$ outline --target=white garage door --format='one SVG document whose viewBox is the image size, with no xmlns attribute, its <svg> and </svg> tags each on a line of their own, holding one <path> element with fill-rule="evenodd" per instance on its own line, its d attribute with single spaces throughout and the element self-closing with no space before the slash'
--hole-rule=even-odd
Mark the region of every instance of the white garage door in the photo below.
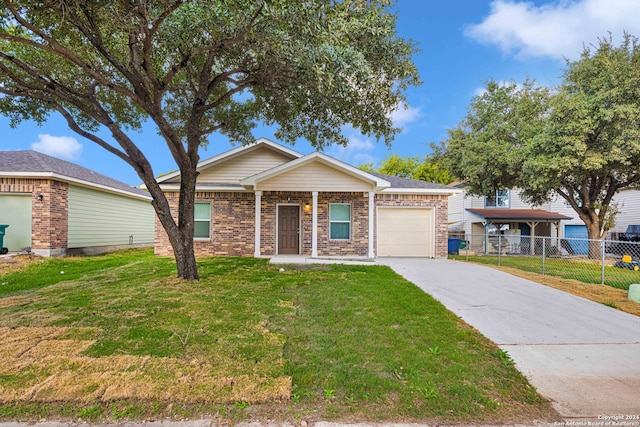
<svg viewBox="0 0 640 427">
<path fill-rule="evenodd" d="M 433 209 L 413 208 L 387 208 L 379 207 L 377 214 L 377 256 L 417 257 L 434 257 L 434 244 L 433 240 L 434 232 Z"/>
<path fill-rule="evenodd" d="M 32 203 L 31 194 L 25 195 L 14 195 L 0 194 L 0 224 L 8 224 L 4 238 L 4 247 L 6 247 L 11 251 L 19 251 L 24 248 L 31 246 L 32 221 Z"/>
</svg>

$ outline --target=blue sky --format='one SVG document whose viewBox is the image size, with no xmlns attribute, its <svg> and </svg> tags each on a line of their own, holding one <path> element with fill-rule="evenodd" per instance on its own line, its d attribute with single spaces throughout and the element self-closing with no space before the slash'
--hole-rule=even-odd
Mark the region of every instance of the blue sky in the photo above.
<svg viewBox="0 0 640 427">
<path fill-rule="evenodd" d="M 348 148 L 328 147 L 326 153 L 356 166 L 366 162 L 377 163 L 392 153 L 404 156 L 423 155 L 429 152 L 428 142 L 438 142 L 446 138 L 448 128 L 454 127 L 464 116 L 471 98 L 481 90 L 488 79 L 521 81 L 528 77 L 546 85 L 555 85 L 560 81 L 566 58 L 575 59 L 582 49 L 583 43 L 590 44 L 611 33 L 615 43 L 620 42 L 624 30 L 640 37 L 640 3 L 636 0 L 561 0 L 557 1 L 481 0 L 399 0 L 396 7 L 398 16 L 397 27 L 399 35 L 417 42 L 420 52 L 414 58 L 424 84 L 407 92 L 407 109 L 400 110 L 392 117 L 403 130 L 389 148 L 351 130 L 344 130 L 351 143 Z M 0 145 L 1 150 L 32 149 L 70 161 L 133 185 L 141 182 L 131 167 L 116 157 L 73 133 L 59 117 L 54 116 L 41 128 L 32 123 L 24 123 L 12 130 L 7 119 L 0 117 L 0 125 L 3 135 Z M 156 175 L 177 169 L 174 162 L 152 126 L 133 135 L 150 160 Z M 202 160 L 234 147 L 226 139 L 219 135 L 212 135 L 208 149 L 201 152 Z M 275 140 L 272 128 L 258 127 L 253 135 Z M 305 155 L 313 150 L 308 143 L 301 142 L 292 147 Z"/>
</svg>

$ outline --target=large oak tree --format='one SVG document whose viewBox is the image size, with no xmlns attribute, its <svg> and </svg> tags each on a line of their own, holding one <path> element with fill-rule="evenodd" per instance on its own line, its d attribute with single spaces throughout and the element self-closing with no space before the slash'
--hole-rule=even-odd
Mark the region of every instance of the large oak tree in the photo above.
<svg viewBox="0 0 640 427">
<path fill-rule="evenodd" d="M 528 81 L 523 84 L 489 82 L 485 93 L 473 98 L 466 118 L 454 129 L 449 130 L 449 136 L 441 148 L 451 171 L 459 178 L 467 178 L 470 192 L 477 195 L 495 194 L 496 189 L 521 188 L 524 199 L 534 204 L 541 204 L 556 196 L 564 199 L 584 222 L 590 239 L 603 239 L 612 224 L 611 217 L 615 210 L 612 201 L 615 194 L 622 189 L 637 187 L 640 183 L 640 51 L 637 39 L 627 34 L 620 46 L 614 46 L 610 38 L 600 40 L 597 46 L 586 46 L 579 60 L 568 62 L 563 81 L 557 88 L 543 88 Z M 590 257 L 599 255 L 599 245 L 590 245 Z"/>
<path fill-rule="evenodd" d="M 330 143 L 347 144 L 340 128 L 349 123 L 366 134 L 389 142 L 396 131 L 388 115 L 404 101 L 403 91 L 410 85 L 418 84 L 418 74 L 411 58 L 415 50 L 412 43 L 397 36 L 391 0 L 23 0 L 4 0 L 0 18 L 0 112 L 10 117 L 14 125 L 25 119 L 44 123 L 51 112 L 62 115 L 72 130 L 124 160 L 134 168 L 153 198 L 153 206 L 174 250 L 179 277 L 194 280 L 198 278 L 193 246 L 194 200 L 199 148 L 207 142 L 207 136 L 217 131 L 231 140 L 245 144 L 253 141 L 251 130 L 257 122 L 279 126 L 276 136 L 287 143 L 304 137 L 319 149 Z M 159 143 L 166 143 L 181 174 L 178 220 L 174 220 L 151 165 L 130 131 L 149 121 L 157 125 Z"/>
</svg>

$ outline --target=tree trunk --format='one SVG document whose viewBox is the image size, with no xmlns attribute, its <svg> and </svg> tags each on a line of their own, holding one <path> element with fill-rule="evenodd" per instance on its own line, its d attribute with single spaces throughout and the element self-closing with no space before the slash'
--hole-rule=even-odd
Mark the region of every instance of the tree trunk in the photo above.
<svg viewBox="0 0 640 427">
<path fill-rule="evenodd" d="M 182 244 L 177 247 L 173 245 L 174 254 L 176 262 L 178 277 L 185 280 L 195 281 L 199 280 L 196 260 L 194 251 L 193 238 L 191 238 L 190 243 Z M 181 236 L 180 242 L 184 242 L 184 236 Z"/>
<path fill-rule="evenodd" d="M 195 168 L 197 161 L 192 165 L 185 165 L 181 170 L 181 179 L 178 206 L 178 226 L 180 233 L 180 241 L 181 245 L 179 247 L 180 253 L 175 255 L 179 277 L 186 280 L 199 280 L 194 248 L 194 227 L 195 193 L 196 179 L 198 174 Z M 174 245 L 174 252 L 177 250 Z"/>
<path fill-rule="evenodd" d="M 589 240 L 588 245 L 588 259 L 599 259 L 602 257 L 601 248 L 601 243 L 600 226 L 599 221 L 591 221 L 588 223 L 585 221 L 586 226 Z"/>
<path fill-rule="evenodd" d="M 199 280 L 194 248 L 194 212 L 196 172 L 195 168 L 181 168 L 181 176 L 180 193 L 178 201 L 178 219 L 177 223 L 172 214 L 172 210 L 167 198 L 155 180 L 146 184 L 154 199 L 152 203 L 158 218 L 166 233 L 173 250 L 177 268 L 178 277 L 185 280 L 195 281 Z"/>
<path fill-rule="evenodd" d="M 176 263 L 178 277 L 185 280 L 197 281 L 199 278 L 195 256 L 193 236 L 193 215 L 192 213 L 191 226 L 181 227 L 176 224 L 172 216 L 168 205 L 165 198 L 164 203 L 158 203 L 154 200 L 153 204 L 159 219 L 166 233 L 173 250 Z M 181 206 L 184 202 L 182 199 L 178 202 Z M 193 212 L 193 203 L 191 209 Z"/>
</svg>

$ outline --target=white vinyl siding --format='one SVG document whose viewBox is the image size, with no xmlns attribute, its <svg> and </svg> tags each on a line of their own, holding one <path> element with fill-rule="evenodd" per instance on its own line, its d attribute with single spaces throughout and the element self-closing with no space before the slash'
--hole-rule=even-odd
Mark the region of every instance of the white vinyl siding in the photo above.
<svg viewBox="0 0 640 427">
<path fill-rule="evenodd" d="M 287 162 L 291 161 L 291 158 L 266 147 L 262 147 L 250 151 L 231 159 L 225 161 L 219 164 L 214 164 L 201 171 L 197 181 L 200 183 L 238 183 L 245 178 L 278 166 Z"/>
<path fill-rule="evenodd" d="M 379 207 L 377 215 L 377 250 L 378 256 L 416 257 L 434 257 L 434 238 L 434 210 L 430 208 L 409 208 Z"/>
<path fill-rule="evenodd" d="M 150 202 L 126 197 L 76 186 L 69 185 L 68 248 L 78 248 L 107 246 L 152 244 L 154 240 L 154 211 Z"/>
<path fill-rule="evenodd" d="M 620 233 L 626 231 L 628 225 L 636 224 L 640 224 L 640 190 L 623 190 L 614 196 L 613 202 L 617 203 L 617 207 L 619 211 L 618 215 L 616 217 L 616 222 L 614 227 L 611 231 L 619 232 Z"/>
<path fill-rule="evenodd" d="M 312 162 L 298 167 L 261 182 L 258 185 L 258 189 L 265 191 L 325 191 L 348 192 L 368 192 L 373 190 L 373 185 L 353 176 L 337 170 L 327 165 L 317 162 Z"/>
<path fill-rule="evenodd" d="M 5 231 L 3 246 L 12 252 L 22 250 L 23 248 L 31 246 L 32 226 L 32 194 L 9 194 L 11 195 L 0 194 L 0 224 L 10 225 Z"/>
<path fill-rule="evenodd" d="M 456 196 L 450 197 L 449 214 L 449 226 L 450 230 L 464 230 L 467 235 L 474 234 L 482 234 L 484 231 L 482 225 L 476 228 L 475 223 L 481 223 L 481 218 L 466 211 L 466 209 L 480 209 L 485 208 L 485 198 L 481 197 L 468 195 L 465 191 L 462 195 L 462 203 L 456 200 Z M 585 225 L 579 218 L 577 213 L 561 198 L 557 197 L 547 203 L 540 205 L 534 205 L 527 203 L 522 199 L 519 189 L 513 189 L 509 191 L 509 209 L 542 209 L 551 212 L 567 216 L 573 219 L 560 221 L 562 225 Z M 564 226 L 557 230 L 555 226 L 552 226 L 551 235 L 558 233 L 560 237 L 564 237 Z"/>
</svg>

